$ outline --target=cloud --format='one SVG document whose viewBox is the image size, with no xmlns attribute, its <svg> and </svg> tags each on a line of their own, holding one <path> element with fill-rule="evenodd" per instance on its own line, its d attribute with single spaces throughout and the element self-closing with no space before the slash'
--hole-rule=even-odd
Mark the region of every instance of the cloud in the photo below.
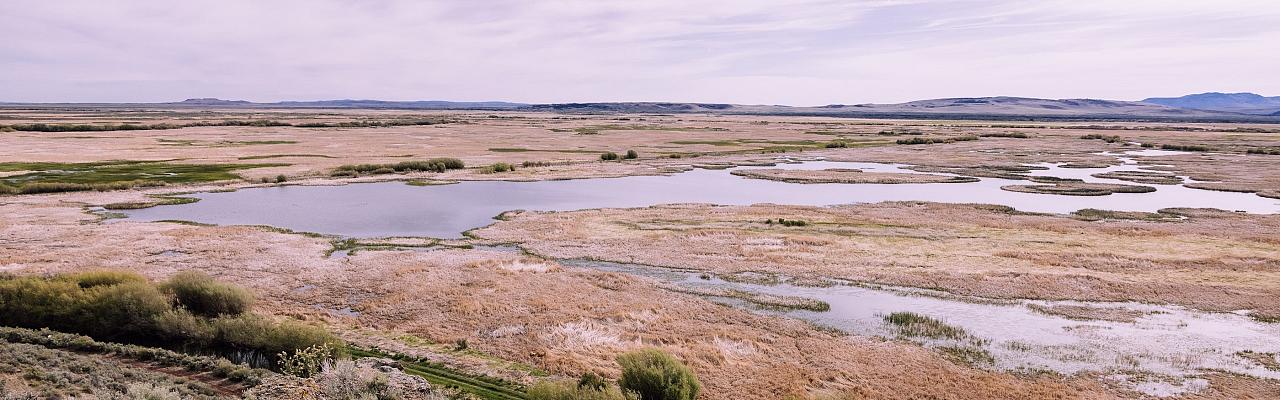
<svg viewBox="0 0 1280 400">
<path fill-rule="evenodd" d="M 1280 52 L 1271 51 L 1280 40 L 1280 4 L 1272 1 L 1023 1 L 1001 0 L 915 1 L 738 0 L 614 2 L 610 1 L 183 1 L 50 1 L 12 0 L 0 3 L 0 99 L 10 101 L 166 101 L 192 97 L 215 97 L 263 101 L 343 98 L 483 100 L 538 102 L 661 100 L 810 105 L 834 103 L 891 102 L 938 97 L 1002 95 L 1131 99 L 1212 90 L 1280 93 Z"/>
</svg>

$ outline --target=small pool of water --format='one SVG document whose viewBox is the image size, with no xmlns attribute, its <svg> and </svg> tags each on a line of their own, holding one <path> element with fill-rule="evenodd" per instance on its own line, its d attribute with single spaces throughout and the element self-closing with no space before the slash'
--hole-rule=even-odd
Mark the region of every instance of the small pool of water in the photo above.
<svg viewBox="0 0 1280 400">
<path fill-rule="evenodd" d="M 725 170 L 697 169 L 671 175 L 528 182 L 472 181 L 436 186 L 412 186 L 399 182 L 366 183 L 335 186 L 287 186 L 246 189 L 230 192 L 194 194 L 201 202 L 125 211 L 130 218 L 143 221 L 180 220 L 223 225 L 268 225 L 302 231 L 359 237 L 415 236 L 457 238 L 464 231 L 493 223 L 493 217 L 507 210 L 567 211 L 584 209 L 638 207 L 675 203 L 703 203 L 738 205 L 765 203 L 818 206 L 904 200 L 1007 205 L 1023 211 L 1065 213 L 1087 208 L 1129 211 L 1153 211 L 1169 207 L 1208 207 L 1259 213 L 1280 213 L 1280 200 L 1263 198 L 1252 194 L 1198 190 L 1176 185 L 1155 185 L 1157 192 L 1095 196 L 1068 196 L 1001 191 L 1000 186 L 1030 183 L 1026 181 L 986 178 L 970 183 L 902 184 L 802 184 L 738 177 Z M 895 164 L 813 161 L 767 167 L 737 167 L 805 169 L 852 168 L 878 172 L 913 172 Z M 1088 176 L 1100 172 L 1140 169 L 1136 164 L 1125 164 L 1106 168 L 1077 169 L 1043 165 L 1049 169 L 1033 171 L 1034 175 L 1072 177 L 1094 182 L 1127 183 Z"/>
<path fill-rule="evenodd" d="M 988 367 L 1001 370 L 1047 370 L 1065 374 L 1095 372 L 1128 376 L 1130 386 L 1153 395 L 1168 394 L 1194 389 L 1198 374 L 1212 369 L 1265 378 L 1280 379 L 1280 373 L 1236 354 L 1240 352 L 1280 353 L 1280 324 L 1261 323 L 1241 314 L 1203 312 L 1170 305 L 1157 305 L 1128 302 L 1100 302 L 982 299 L 911 288 L 854 285 L 845 283 L 824 287 L 800 286 L 788 283 L 760 284 L 727 281 L 698 272 L 638 265 L 584 260 L 561 260 L 564 265 L 644 276 L 687 288 L 718 288 L 783 296 L 797 296 L 829 303 L 830 311 L 759 309 L 755 311 L 803 319 L 858 335 L 900 337 L 895 327 L 885 322 L 884 316 L 897 312 L 915 312 L 965 330 L 971 338 L 942 340 L 911 338 L 931 347 L 954 346 L 981 348 L 995 359 Z M 1123 320 L 1072 319 L 1039 311 L 1056 307 L 1086 307 L 1130 315 Z M 731 300 L 726 303 L 755 309 L 748 304 Z M 1160 374 L 1153 378 L 1142 373 Z"/>
</svg>

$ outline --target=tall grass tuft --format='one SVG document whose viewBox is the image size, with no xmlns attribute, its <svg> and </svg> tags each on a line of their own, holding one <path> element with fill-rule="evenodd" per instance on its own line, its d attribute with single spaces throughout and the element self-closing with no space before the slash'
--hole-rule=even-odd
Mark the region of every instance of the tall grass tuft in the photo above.
<svg viewBox="0 0 1280 400">
<path fill-rule="evenodd" d="M 682 363 L 670 355 L 660 350 L 650 348 L 625 353 L 617 357 L 617 361 L 623 373 L 618 383 L 622 390 L 636 393 L 640 400 L 694 400 L 701 390 L 701 385 L 692 371 Z"/>
</svg>

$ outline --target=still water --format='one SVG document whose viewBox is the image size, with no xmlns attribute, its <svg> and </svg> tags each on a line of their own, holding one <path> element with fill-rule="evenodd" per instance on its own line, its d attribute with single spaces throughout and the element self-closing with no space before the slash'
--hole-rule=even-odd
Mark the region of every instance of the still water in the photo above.
<svg viewBox="0 0 1280 400">
<path fill-rule="evenodd" d="M 140 220 L 182 220 L 223 225 L 268 225 L 302 231 L 357 237 L 413 236 L 456 238 L 464 231 L 493 223 L 493 217 L 507 210 L 562 211 L 601 208 L 641 207 L 673 203 L 706 203 L 732 205 L 767 203 L 817 206 L 907 200 L 958 203 L 978 203 L 1007 205 L 1023 211 L 1065 213 L 1087 208 L 1127 211 L 1153 211 L 1170 207 L 1203 207 L 1259 213 L 1280 213 L 1280 200 L 1260 197 L 1253 194 L 1199 190 L 1177 185 L 1154 185 L 1156 192 L 1115 194 L 1104 196 L 1069 196 L 1001 191 L 1000 186 L 1031 183 L 1026 181 L 990 178 L 971 183 L 899 184 L 799 184 L 732 176 L 729 170 L 697 169 L 667 176 L 641 176 L 532 182 L 470 181 L 450 185 L 412 186 L 399 182 L 366 183 L 337 186 L 288 186 L 246 189 L 233 192 L 193 194 L 200 202 L 127 211 L 128 217 Z M 1091 182 L 1124 183 L 1128 182 L 1090 177 L 1094 173 L 1140 169 L 1129 160 L 1125 164 L 1106 168 L 1073 169 L 1041 164 L 1049 169 L 1032 171 L 1031 175 L 1081 178 Z M 913 172 L 895 164 L 812 161 L 768 167 L 737 167 L 803 169 L 852 168 L 878 172 Z"/>
</svg>

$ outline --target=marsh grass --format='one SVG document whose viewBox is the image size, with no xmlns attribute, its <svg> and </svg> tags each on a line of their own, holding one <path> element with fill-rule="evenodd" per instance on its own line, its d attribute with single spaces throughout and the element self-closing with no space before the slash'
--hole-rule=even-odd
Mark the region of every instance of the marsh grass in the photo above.
<svg viewBox="0 0 1280 400">
<path fill-rule="evenodd" d="M 974 135 L 966 135 L 964 136 L 960 136 L 940 138 L 935 138 L 915 137 L 896 140 L 896 144 L 903 145 L 939 144 L 951 143 L 965 141 L 972 141 L 979 140 L 979 137 Z"/>
<path fill-rule="evenodd" d="M 151 196 L 160 200 L 156 201 L 138 202 L 130 202 L 112 203 L 101 206 L 105 209 L 110 210 L 125 210 L 142 209 L 162 205 L 177 205 L 194 203 L 201 200 L 195 197 L 163 196 Z"/>
<path fill-rule="evenodd" d="M 310 128 L 359 128 L 432 125 L 450 123 L 455 121 L 448 119 L 395 119 L 391 120 L 369 120 L 334 122 L 311 122 L 295 124 L 274 120 L 232 120 L 197 122 L 182 124 L 165 123 L 151 124 L 136 124 L 132 123 L 114 124 L 57 124 L 41 123 L 0 125 L 0 131 L 68 132 L 134 131 L 139 130 L 166 130 L 193 127 L 221 126 L 230 127 L 234 126 L 243 127 L 287 127 Z"/>
<path fill-rule="evenodd" d="M 1215 151 L 1215 148 L 1209 146 L 1199 145 L 1187 145 L 1167 144 L 1163 144 L 1159 147 L 1163 150 L 1179 151 L 1194 152 L 1206 152 Z"/>
<path fill-rule="evenodd" d="M 979 135 L 981 137 L 1009 138 L 1029 138 L 1030 136 L 1025 133 L 1019 132 L 994 132 L 992 133 L 984 133 Z"/>
<path fill-rule="evenodd" d="M 1089 140 L 1101 140 L 1107 143 L 1115 143 L 1123 141 L 1119 136 L 1111 135 L 1092 134 L 1088 134 L 1080 137 L 1080 139 Z"/>
<path fill-rule="evenodd" d="M 365 164 L 343 165 L 334 169 L 330 175 L 335 177 L 346 176 L 358 176 L 362 174 L 384 174 L 414 172 L 444 172 L 448 170 L 465 168 L 465 164 L 458 158 L 433 158 L 428 160 L 418 161 L 407 161 L 391 164 Z"/>
<path fill-rule="evenodd" d="M 233 171 L 256 168 L 285 166 L 290 164 L 267 163 L 253 164 L 181 164 L 151 161 L 108 161 L 104 162 L 76 163 L 22 162 L 0 163 L 0 172 L 14 172 L 21 171 L 26 173 L 0 178 L 0 192 L 15 194 L 27 194 L 94 190 L 98 191 L 121 190 L 134 188 L 240 179 Z"/>
<path fill-rule="evenodd" d="M 908 337 L 921 337 L 935 339 L 941 339 L 962 340 L 971 336 L 961 328 L 949 325 L 937 319 L 911 312 L 894 312 L 884 317 L 885 322 L 897 328 L 900 335 Z"/>
<path fill-rule="evenodd" d="M 991 366 L 995 364 L 995 359 L 990 352 L 982 348 L 974 346 L 942 346 L 937 348 L 948 359 L 959 364 L 967 365 L 977 367 Z"/>
</svg>

